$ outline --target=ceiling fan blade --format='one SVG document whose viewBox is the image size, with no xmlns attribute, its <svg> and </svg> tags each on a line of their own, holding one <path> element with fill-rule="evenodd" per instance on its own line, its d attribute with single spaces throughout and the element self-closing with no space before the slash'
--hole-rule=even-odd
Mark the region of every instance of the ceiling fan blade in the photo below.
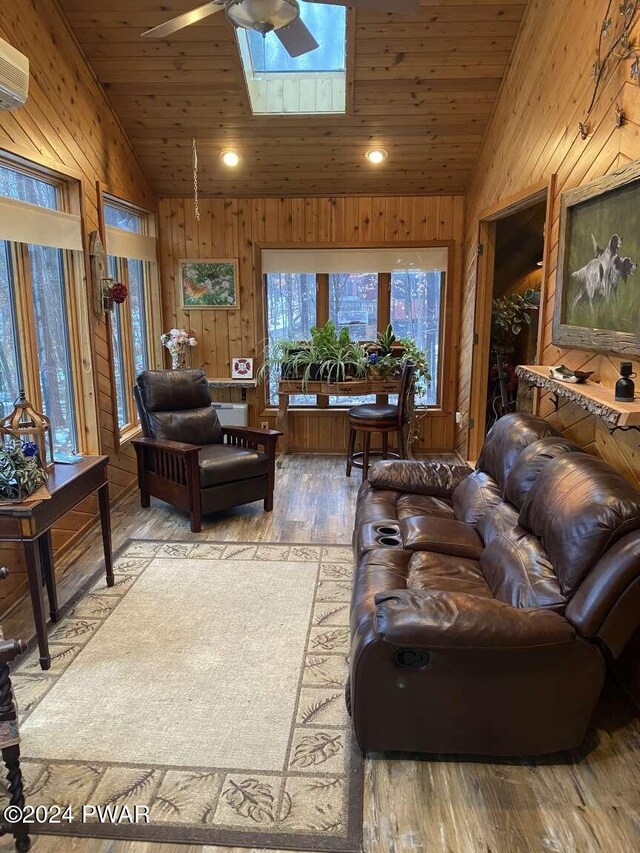
<svg viewBox="0 0 640 853">
<path fill-rule="evenodd" d="M 310 52 L 320 47 L 313 35 L 301 19 L 297 18 L 292 23 L 285 27 L 275 30 L 275 34 L 287 51 L 291 57 L 297 57 Z"/>
<path fill-rule="evenodd" d="M 164 38 L 213 14 L 223 10 L 224 6 L 224 0 L 212 0 L 203 5 L 193 9 L 166 22 L 142 33 L 140 36 L 150 38 Z"/>
<path fill-rule="evenodd" d="M 307 2 L 332 5 L 346 6 L 365 11 L 378 12 L 388 12 L 400 14 L 416 14 L 420 8 L 421 0 L 307 0 Z"/>
</svg>

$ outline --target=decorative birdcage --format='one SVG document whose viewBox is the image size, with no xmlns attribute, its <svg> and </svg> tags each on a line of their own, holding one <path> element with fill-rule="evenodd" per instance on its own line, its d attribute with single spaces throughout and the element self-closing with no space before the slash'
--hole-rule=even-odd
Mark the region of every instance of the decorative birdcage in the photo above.
<svg viewBox="0 0 640 853">
<path fill-rule="evenodd" d="M 47 471 L 53 470 L 54 462 L 53 438 L 51 422 L 44 414 L 37 411 L 27 399 L 23 390 L 21 388 L 18 399 L 14 402 L 14 410 L 8 415 L 0 420 L 0 437 L 7 436 L 11 439 L 17 439 L 24 444 L 36 444 L 40 465 Z"/>
</svg>

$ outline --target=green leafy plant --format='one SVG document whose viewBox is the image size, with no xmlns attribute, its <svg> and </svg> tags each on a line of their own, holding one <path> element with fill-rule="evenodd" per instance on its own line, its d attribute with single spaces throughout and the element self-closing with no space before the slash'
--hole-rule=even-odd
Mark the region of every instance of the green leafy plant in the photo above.
<svg viewBox="0 0 640 853">
<path fill-rule="evenodd" d="M 394 346 L 397 342 L 397 339 L 393 331 L 391 323 L 383 332 L 378 333 L 377 340 L 377 344 L 379 348 L 379 352 L 382 357 L 390 355 Z"/>
<path fill-rule="evenodd" d="M 307 381 L 309 377 L 309 373 L 313 365 L 317 365 L 316 372 L 320 379 L 331 382 L 344 381 L 350 377 L 366 376 L 366 359 L 363 349 L 356 343 L 351 340 L 348 328 L 343 328 L 337 335 L 335 325 L 330 319 L 324 326 L 311 328 L 311 343 L 310 354 L 312 361 L 308 367 L 303 378 Z"/>
<path fill-rule="evenodd" d="M 305 384 L 314 380 L 334 382 L 343 381 L 353 377 L 362 377 L 366 376 L 367 362 L 365 351 L 358 344 L 351 340 L 348 328 L 343 328 L 338 335 L 333 321 L 329 321 L 323 326 L 312 327 L 310 340 L 304 341 L 280 340 L 266 347 L 263 361 L 259 373 L 261 377 L 277 368 L 284 379 L 301 379 Z"/>
<path fill-rule="evenodd" d="M 37 445 L 31 442 L 24 442 L 16 438 L 11 438 L 0 445 L 0 502 L 20 502 L 26 499 L 46 482 L 47 472 L 43 469 L 39 458 Z"/>
<path fill-rule="evenodd" d="M 397 339 L 390 324 L 385 331 L 380 333 L 375 344 L 363 345 L 350 339 L 349 329 L 343 328 L 338 334 L 334 322 L 328 321 L 325 325 L 312 327 L 310 339 L 305 341 L 283 340 L 277 341 L 265 347 L 263 361 L 258 374 L 259 378 L 276 373 L 286 379 L 302 380 L 303 385 L 316 380 L 337 382 L 369 376 L 377 379 L 400 378 L 405 362 L 412 362 L 416 368 L 414 380 L 415 390 L 418 395 L 425 393 L 431 380 L 426 354 L 411 339 Z M 410 440 L 415 441 L 420 434 L 419 423 L 426 413 L 424 409 L 413 409 Z"/>
<path fill-rule="evenodd" d="M 514 292 L 493 300 L 492 307 L 492 314 L 493 336 L 499 343 L 503 343 L 512 336 L 518 336 L 524 326 L 530 326 L 532 321 L 530 311 L 539 309 L 540 301 L 540 290 L 527 289 L 523 294 Z"/>
<path fill-rule="evenodd" d="M 410 362 L 416 366 L 415 379 L 416 389 L 420 395 L 426 392 L 432 378 L 430 374 L 425 352 L 418 347 L 415 342 L 409 339 L 401 339 L 401 343 L 405 346 L 405 351 L 401 358 L 401 363 Z"/>
</svg>

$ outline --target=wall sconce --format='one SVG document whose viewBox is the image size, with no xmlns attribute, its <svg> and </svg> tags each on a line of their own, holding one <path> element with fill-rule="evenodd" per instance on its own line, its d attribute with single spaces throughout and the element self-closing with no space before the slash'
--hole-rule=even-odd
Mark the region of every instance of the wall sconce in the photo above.
<svg viewBox="0 0 640 853">
<path fill-rule="evenodd" d="M 113 311 L 114 304 L 121 304 L 128 298 L 128 290 L 126 285 L 111 278 L 102 278 L 102 297 L 103 307 L 105 311 Z"/>
</svg>

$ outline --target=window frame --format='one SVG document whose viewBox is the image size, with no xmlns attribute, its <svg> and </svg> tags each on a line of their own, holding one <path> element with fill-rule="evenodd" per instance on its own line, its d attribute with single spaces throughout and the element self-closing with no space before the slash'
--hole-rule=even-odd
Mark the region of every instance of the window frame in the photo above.
<svg viewBox="0 0 640 853">
<path fill-rule="evenodd" d="M 141 433 L 142 428 L 131 390 L 134 384 L 136 375 L 133 348 L 133 332 L 128 261 L 133 259 L 107 255 L 115 261 L 118 280 L 125 284 L 130 294 L 123 305 L 114 306 L 114 310 L 119 311 L 120 327 L 123 344 L 121 355 L 126 386 L 124 396 L 127 405 L 126 422 L 120 427 L 114 351 L 114 324 L 112 312 L 106 312 L 108 357 L 110 365 L 110 376 L 114 441 L 116 451 Z M 162 354 L 160 345 L 161 323 L 160 305 L 161 301 L 157 259 L 156 263 L 142 260 L 146 343 L 149 369 L 162 368 Z M 106 247 L 106 232 L 105 205 L 131 211 L 142 218 L 142 232 L 130 232 L 155 237 L 157 246 L 157 211 L 146 208 L 111 192 L 103 185 L 98 182 L 98 204 L 101 239 Z"/>
<path fill-rule="evenodd" d="M 318 250 L 357 249 L 365 252 L 371 249 L 414 249 L 447 248 L 447 264 L 443 274 L 443 282 L 441 290 L 439 349 L 440 355 L 438 367 L 438 392 L 436 404 L 419 408 L 428 415 L 441 416 L 454 406 L 456 365 L 446 363 L 444 355 L 449 341 L 453 340 L 452 311 L 447 311 L 454 290 L 453 281 L 454 260 L 456 247 L 454 240 L 424 240 L 365 243 L 254 243 L 254 266 L 256 273 L 256 283 L 261 294 L 259 325 L 263 333 L 263 340 L 268 342 L 267 278 L 262 269 L 262 251 L 271 249 L 292 250 Z M 391 321 L 391 273 L 378 273 L 378 330 L 382 332 Z M 340 415 L 350 408 L 350 404 L 330 405 L 329 398 L 323 395 L 317 395 L 315 405 L 289 406 L 288 411 L 318 416 Z M 316 273 L 316 309 L 317 323 L 322 326 L 329 318 L 329 273 Z M 262 398 L 262 416 L 274 416 L 279 408 L 269 401 L 269 384 L 267 379 L 264 383 Z M 378 395 L 377 402 L 384 403 L 388 402 L 388 395 Z"/>
<path fill-rule="evenodd" d="M 70 366 L 74 429 L 76 442 L 75 452 L 82 456 L 99 453 L 99 439 L 90 320 L 86 283 L 88 277 L 86 252 L 56 249 L 60 253 L 63 281 L 68 354 Z M 28 244 L 7 241 L 9 249 L 9 262 L 12 279 L 15 314 L 14 321 L 18 338 L 18 357 L 20 365 L 22 385 L 28 398 L 39 411 L 44 410 L 40 383 L 40 355 L 38 351 L 32 291 L 31 263 Z M 79 176 L 64 173 L 24 158 L 4 148 L 0 152 L 0 166 L 52 185 L 56 190 L 57 211 L 79 215 L 84 244 L 85 234 L 82 201 L 82 182 Z"/>
<path fill-rule="evenodd" d="M 346 37 L 345 100 L 345 110 L 338 112 L 287 112 L 283 113 L 271 112 L 262 112 L 254 113 L 252 104 L 250 104 L 251 116 L 256 115 L 260 117 L 275 117 L 278 121 L 285 123 L 299 121 L 301 117 L 314 118 L 325 116 L 332 118 L 349 118 L 354 116 L 355 78 L 356 20 L 356 11 L 348 6 L 346 17 Z M 247 90 L 251 87 L 252 77 L 249 69 L 252 68 L 250 58 L 248 68 L 242 60 L 240 63 Z M 249 53 L 248 46 L 243 38 L 237 37 L 236 41 L 238 52 L 246 50 L 247 58 Z M 268 76 L 280 76 L 289 72 L 276 72 Z M 318 72 L 315 76 L 325 76 L 332 72 Z M 281 248 L 277 245 L 267 246 L 263 248 Z"/>
</svg>

